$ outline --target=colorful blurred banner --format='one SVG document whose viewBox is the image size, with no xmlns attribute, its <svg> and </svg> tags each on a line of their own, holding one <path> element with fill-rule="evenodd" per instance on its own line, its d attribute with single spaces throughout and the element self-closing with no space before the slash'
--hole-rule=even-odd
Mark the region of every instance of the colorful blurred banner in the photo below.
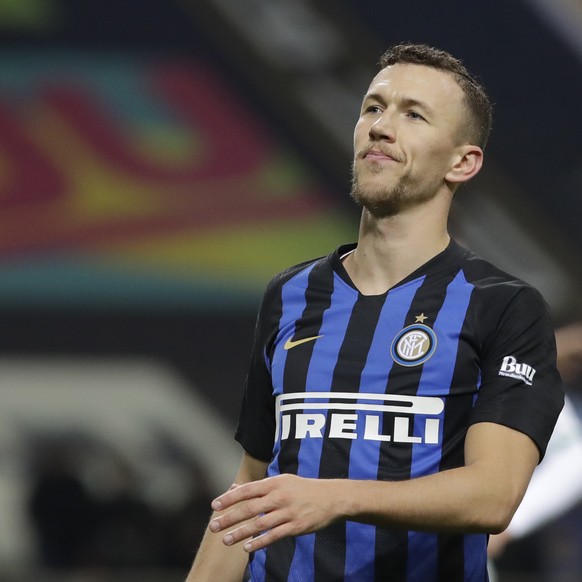
<svg viewBox="0 0 582 582">
<path fill-rule="evenodd" d="M 255 300 L 271 275 L 285 266 L 331 251 L 338 243 L 354 239 L 352 220 L 347 221 L 321 186 L 248 109 L 230 86 L 206 65 L 193 59 L 133 57 L 19 51 L 0 54 L 0 297 L 1 303 L 144 305 L 239 304 Z"/>
</svg>

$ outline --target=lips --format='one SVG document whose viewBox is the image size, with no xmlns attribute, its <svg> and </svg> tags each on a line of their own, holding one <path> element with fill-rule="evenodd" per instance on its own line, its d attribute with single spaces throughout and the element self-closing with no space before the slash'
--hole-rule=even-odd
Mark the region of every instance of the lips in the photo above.
<svg viewBox="0 0 582 582">
<path fill-rule="evenodd" d="M 389 161 L 398 162 L 399 160 L 392 155 L 377 149 L 371 149 L 364 152 L 362 158 L 372 161 Z"/>
</svg>

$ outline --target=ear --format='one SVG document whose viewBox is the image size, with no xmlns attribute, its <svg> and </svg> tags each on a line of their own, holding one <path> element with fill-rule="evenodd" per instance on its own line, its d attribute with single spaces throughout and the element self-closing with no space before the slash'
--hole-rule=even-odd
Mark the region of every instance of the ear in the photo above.
<svg viewBox="0 0 582 582">
<path fill-rule="evenodd" d="M 457 148 L 453 161 L 453 164 L 445 176 L 445 180 L 451 183 L 460 184 L 466 182 L 475 176 L 480 170 L 483 164 L 483 150 L 477 145 L 466 144 Z"/>
</svg>

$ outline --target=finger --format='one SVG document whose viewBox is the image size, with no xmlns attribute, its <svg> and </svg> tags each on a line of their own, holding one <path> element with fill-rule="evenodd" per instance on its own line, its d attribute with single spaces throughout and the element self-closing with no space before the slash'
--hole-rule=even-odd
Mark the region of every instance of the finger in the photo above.
<svg viewBox="0 0 582 582">
<path fill-rule="evenodd" d="M 262 514 L 266 514 L 275 508 L 264 498 L 260 498 L 242 502 L 236 507 L 220 515 L 216 515 L 209 524 L 209 529 L 214 533 L 228 529 L 236 526 L 254 518 L 258 518 Z"/>
<path fill-rule="evenodd" d="M 265 486 L 264 485 L 264 481 L 257 481 L 233 487 L 212 501 L 211 506 L 213 510 L 218 511 L 226 509 L 240 502 L 264 495 Z"/>
<path fill-rule="evenodd" d="M 228 489 L 226 493 L 230 492 L 234 490 L 239 487 L 240 487 L 240 484 L 236 483 L 233 483 Z M 211 503 L 211 508 L 215 510 L 215 506 L 214 501 L 215 501 L 214 499 Z M 219 499 L 218 497 L 217 499 Z"/>
<path fill-rule="evenodd" d="M 260 535 L 267 531 L 284 524 L 287 520 L 283 511 L 274 511 L 273 512 L 259 516 L 254 519 L 250 520 L 236 528 L 228 532 L 223 538 L 224 545 L 232 545 L 252 537 Z"/>
<path fill-rule="evenodd" d="M 252 539 L 245 543 L 243 547 L 244 550 L 249 553 L 260 550 L 285 537 L 292 535 L 292 528 L 291 524 L 287 522 L 271 529 Z"/>
</svg>

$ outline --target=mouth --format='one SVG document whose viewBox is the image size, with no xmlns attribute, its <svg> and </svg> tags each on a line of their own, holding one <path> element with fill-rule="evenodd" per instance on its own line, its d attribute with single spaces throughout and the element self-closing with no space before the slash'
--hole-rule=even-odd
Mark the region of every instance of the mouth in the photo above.
<svg viewBox="0 0 582 582">
<path fill-rule="evenodd" d="M 399 162 L 400 160 L 396 157 L 386 152 L 384 152 L 378 149 L 369 149 L 362 152 L 361 158 L 371 161 L 382 162 Z"/>
</svg>

